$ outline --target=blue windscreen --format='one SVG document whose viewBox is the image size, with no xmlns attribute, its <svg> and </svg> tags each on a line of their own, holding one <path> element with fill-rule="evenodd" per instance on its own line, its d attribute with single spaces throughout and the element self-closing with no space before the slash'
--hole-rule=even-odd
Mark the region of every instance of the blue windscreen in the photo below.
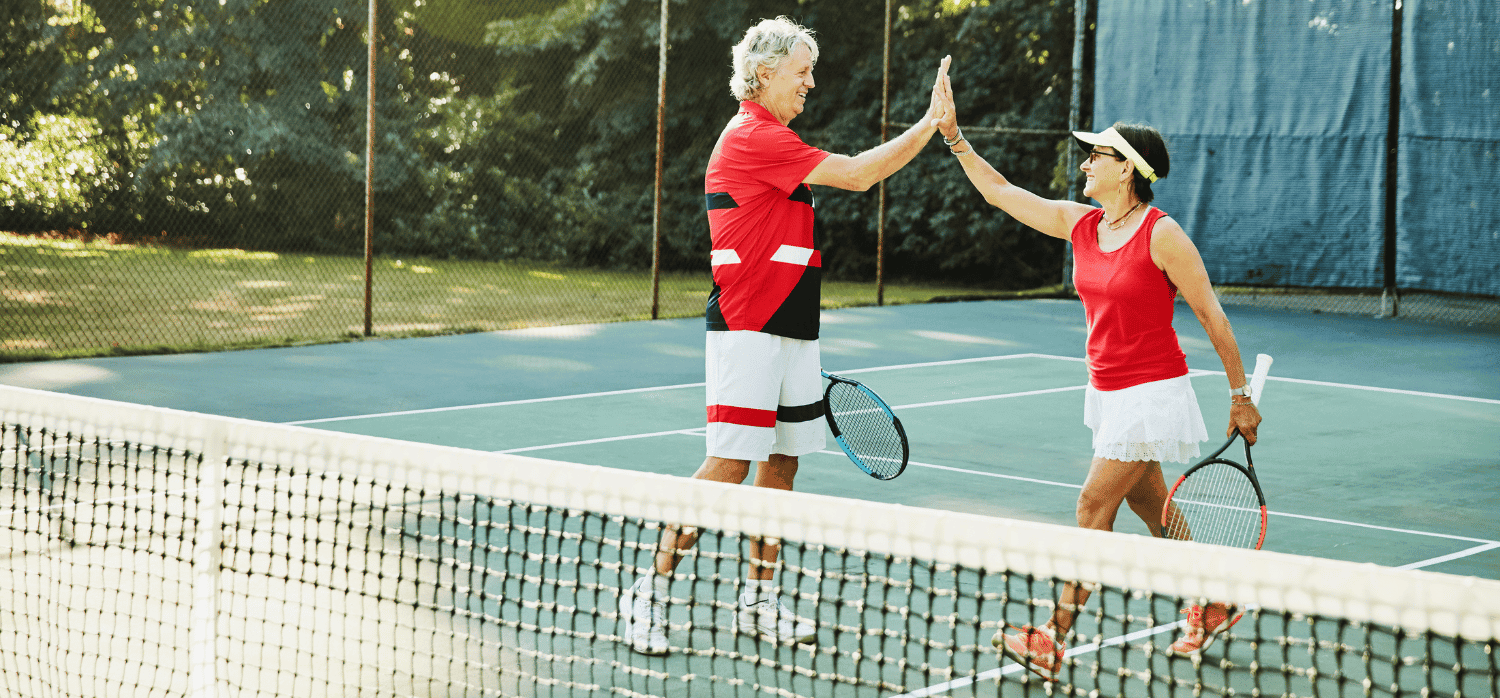
<svg viewBox="0 0 1500 698">
<path fill-rule="evenodd" d="M 1393 8 L 1390 3 L 1349 0 L 1111 0 L 1099 3 L 1096 42 L 1094 126 L 1098 131 L 1117 121 L 1148 123 L 1164 133 L 1172 157 L 1171 174 L 1155 186 L 1156 204 L 1180 222 L 1198 246 L 1214 284 L 1376 289 L 1386 284 L 1387 154 L 1392 83 Z M 1489 0 L 1408 0 L 1403 13 L 1399 156 L 1397 171 L 1397 284 L 1404 288 L 1500 295 L 1500 220 L 1482 204 L 1500 192 L 1496 156 L 1500 139 L 1500 4 Z"/>
<path fill-rule="evenodd" d="M 1407 0 L 1404 6 L 1397 209 L 1397 283 L 1400 287 L 1473 294 L 1500 295 L 1500 215 L 1495 211 L 1500 193 L 1500 4 L 1492 0 Z"/>
</svg>

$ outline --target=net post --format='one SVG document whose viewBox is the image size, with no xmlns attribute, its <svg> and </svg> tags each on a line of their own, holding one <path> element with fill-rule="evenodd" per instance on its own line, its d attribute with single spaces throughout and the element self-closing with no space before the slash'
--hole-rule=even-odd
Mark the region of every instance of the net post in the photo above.
<svg viewBox="0 0 1500 698">
<path fill-rule="evenodd" d="M 223 534 L 220 517 L 224 507 L 225 458 L 227 451 L 228 427 L 223 420 L 209 420 L 203 438 L 197 504 L 197 526 L 193 537 L 191 624 L 189 639 L 189 698 L 215 698 L 217 694 L 217 634 L 219 575 L 222 565 Z"/>
</svg>

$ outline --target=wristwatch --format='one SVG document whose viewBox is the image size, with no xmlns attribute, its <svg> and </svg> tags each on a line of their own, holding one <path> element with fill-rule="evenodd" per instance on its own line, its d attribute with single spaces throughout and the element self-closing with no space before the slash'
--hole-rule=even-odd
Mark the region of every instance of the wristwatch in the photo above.
<svg viewBox="0 0 1500 698">
<path fill-rule="evenodd" d="M 1230 389 L 1231 396 L 1243 396 L 1250 397 L 1250 391 L 1247 384 L 1237 388 Z"/>
</svg>

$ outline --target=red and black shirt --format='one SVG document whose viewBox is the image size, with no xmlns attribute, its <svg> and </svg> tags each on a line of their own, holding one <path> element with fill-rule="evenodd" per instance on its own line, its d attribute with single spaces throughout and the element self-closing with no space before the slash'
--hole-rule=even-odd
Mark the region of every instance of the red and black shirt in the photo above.
<svg viewBox="0 0 1500 698">
<path fill-rule="evenodd" d="M 821 276 L 821 259 L 814 240 L 814 200 L 811 188 L 802 181 L 830 154 L 806 144 L 795 133 L 758 104 L 746 101 L 724 130 L 709 161 L 705 181 L 706 204 L 712 244 L 711 260 L 714 288 L 708 302 L 706 317 L 708 331 L 749 330 L 809 341 L 818 338 Z"/>
</svg>

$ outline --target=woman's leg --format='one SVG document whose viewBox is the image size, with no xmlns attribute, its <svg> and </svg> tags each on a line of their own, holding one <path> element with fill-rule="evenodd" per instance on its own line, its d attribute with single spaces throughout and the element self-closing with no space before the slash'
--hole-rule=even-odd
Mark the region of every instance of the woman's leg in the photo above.
<svg viewBox="0 0 1500 698">
<path fill-rule="evenodd" d="M 1126 501 L 1130 508 L 1147 526 L 1154 537 L 1163 537 L 1161 524 L 1162 516 L 1168 493 L 1160 465 L 1156 462 L 1145 462 L 1140 464 L 1144 469 L 1137 483 L 1126 495 Z"/>
<path fill-rule="evenodd" d="M 1143 480 L 1149 480 L 1153 473 L 1158 483 L 1161 479 L 1159 463 L 1147 461 L 1121 461 L 1095 457 L 1092 462 L 1076 507 L 1077 521 L 1080 527 L 1097 530 L 1111 531 L 1121 503 L 1136 496 Z M 1063 588 L 1050 624 L 1062 634 L 1072 627 L 1077 611 L 1085 604 L 1091 593 L 1088 586 L 1069 581 Z"/>
</svg>

